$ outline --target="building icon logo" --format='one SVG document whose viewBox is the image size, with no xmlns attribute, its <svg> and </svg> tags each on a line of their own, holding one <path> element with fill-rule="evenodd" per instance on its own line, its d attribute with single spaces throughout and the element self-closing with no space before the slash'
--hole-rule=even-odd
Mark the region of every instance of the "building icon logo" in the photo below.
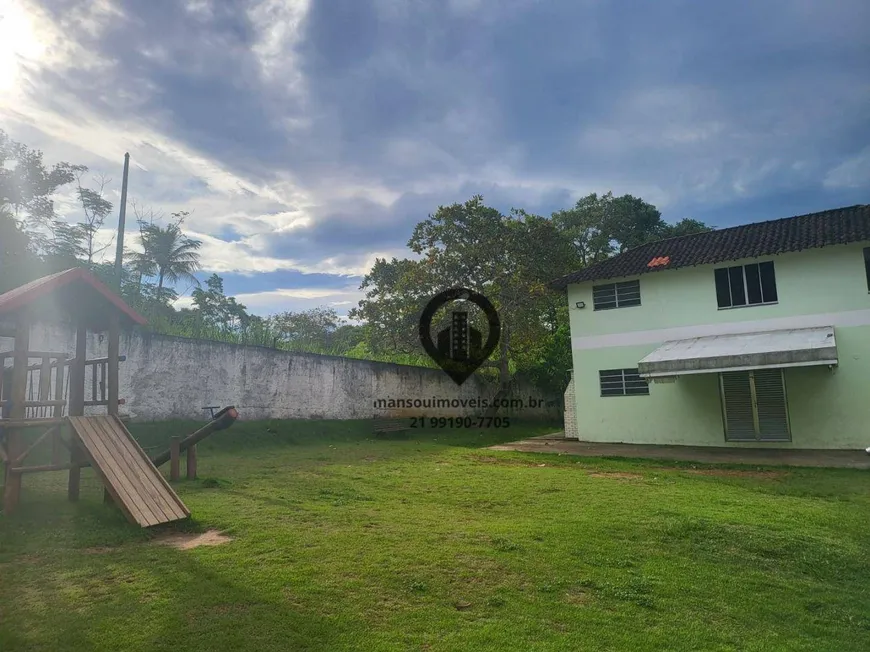
<svg viewBox="0 0 870 652">
<path fill-rule="evenodd" d="M 497 345 L 500 337 L 500 321 L 497 312 L 489 300 L 480 294 L 464 288 L 455 288 L 443 292 L 430 300 L 423 312 L 420 322 L 420 338 L 425 351 L 457 384 L 461 385 L 486 361 Z M 479 330 L 469 325 L 469 314 L 467 310 L 456 310 L 451 312 L 451 324 L 437 333 L 437 341 L 433 341 L 431 333 L 432 320 L 437 310 L 448 303 L 462 300 L 471 302 L 483 310 L 487 318 L 488 330 L 486 342 Z"/>
</svg>

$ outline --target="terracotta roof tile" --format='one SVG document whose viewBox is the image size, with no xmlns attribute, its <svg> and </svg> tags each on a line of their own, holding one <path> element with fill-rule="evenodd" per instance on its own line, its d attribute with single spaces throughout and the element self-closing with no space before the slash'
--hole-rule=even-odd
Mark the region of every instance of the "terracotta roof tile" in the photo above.
<svg viewBox="0 0 870 652">
<path fill-rule="evenodd" d="M 870 205 L 863 204 L 798 216 L 748 224 L 662 240 L 642 245 L 606 260 L 553 281 L 549 286 L 554 289 L 565 289 L 569 284 L 631 276 L 658 271 L 773 255 L 854 242 L 870 241 Z"/>
</svg>

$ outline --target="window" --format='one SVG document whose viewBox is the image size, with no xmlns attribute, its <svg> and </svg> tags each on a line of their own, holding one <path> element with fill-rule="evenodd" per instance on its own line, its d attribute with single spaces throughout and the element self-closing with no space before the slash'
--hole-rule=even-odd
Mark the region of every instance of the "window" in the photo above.
<svg viewBox="0 0 870 652">
<path fill-rule="evenodd" d="M 774 264 L 771 260 L 767 262 L 715 269 L 714 274 L 717 300 L 719 308 L 727 308 L 743 306 L 776 303 L 778 299 L 777 294 Z"/>
<path fill-rule="evenodd" d="M 863 249 L 864 261 L 866 275 L 868 287 L 868 291 L 870 291 L 870 247 L 868 247 Z"/>
<path fill-rule="evenodd" d="M 596 286 L 593 287 L 593 302 L 594 310 L 601 310 L 642 305 L 641 304 L 639 284 L 639 280 L 630 281 Z"/>
<path fill-rule="evenodd" d="M 726 441 L 790 441 L 790 433 L 787 409 L 784 377 L 781 369 L 762 369 L 753 371 L 727 372 L 720 374 L 721 398 L 725 431 Z"/>
<path fill-rule="evenodd" d="M 638 369 L 625 369 L 605 370 L 599 371 L 601 391 L 601 397 L 618 396 L 645 395 L 649 395 L 649 386 L 647 381 L 639 376 Z"/>
</svg>

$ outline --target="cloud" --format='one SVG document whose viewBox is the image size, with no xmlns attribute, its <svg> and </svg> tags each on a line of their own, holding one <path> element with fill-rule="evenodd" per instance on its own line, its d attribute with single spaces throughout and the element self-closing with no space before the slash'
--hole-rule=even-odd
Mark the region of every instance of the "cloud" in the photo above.
<svg viewBox="0 0 870 652">
<path fill-rule="evenodd" d="M 227 275 L 227 290 L 279 302 L 310 300 L 275 294 L 290 279 L 304 289 L 315 275 L 333 276 L 338 285 L 362 276 L 377 256 L 402 256 L 414 225 L 441 206 L 479 194 L 503 211 L 518 206 L 542 214 L 564 208 L 589 192 L 630 193 L 655 203 L 671 221 L 689 216 L 724 226 L 865 201 L 870 185 L 867 62 L 870 56 L 864 25 L 870 23 L 870 4 L 860 0 L 776 0 L 752 4 L 668 0 L 649 7 L 620 1 L 451 0 L 445 3 L 386 0 L 246 0 L 163 3 L 69 0 L 11 1 L 0 26 L 0 120 L 13 137 L 45 151 L 46 160 L 82 163 L 112 178 L 109 194 L 117 204 L 124 151 L 131 153 L 130 196 L 137 206 L 167 215 L 184 209 L 188 234 L 203 240 L 203 271 Z M 66 198 L 57 203 L 69 220 L 77 220 L 75 203 Z"/>
<path fill-rule="evenodd" d="M 824 180 L 825 187 L 835 189 L 841 188 L 858 189 L 866 189 L 870 178 L 870 147 L 866 147 L 857 155 L 848 159 L 828 172 Z"/>
</svg>

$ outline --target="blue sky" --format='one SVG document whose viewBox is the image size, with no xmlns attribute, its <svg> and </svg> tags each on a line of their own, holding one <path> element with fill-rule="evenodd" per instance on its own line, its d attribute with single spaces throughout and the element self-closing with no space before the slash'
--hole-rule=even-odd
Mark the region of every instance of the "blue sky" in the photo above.
<svg viewBox="0 0 870 652">
<path fill-rule="evenodd" d="M 109 195 L 117 204 L 124 151 L 131 153 L 130 198 L 138 210 L 191 211 L 185 227 L 203 241 L 203 269 L 222 274 L 226 290 L 260 314 L 332 304 L 342 314 L 360 298 L 359 281 L 376 257 L 404 256 L 413 226 L 442 205 L 480 194 L 492 205 L 548 214 L 591 192 L 631 193 L 655 204 L 669 222 L 691 216 L 719 227 L 868 202 L 870 184 L 870 44 L 870 4 L 863 0 L 815 0 L 606 2 L 590 0 L 403 0 L 111 2 L 7 0 L 0 14 L 0 123 L 13 137 L 45 152 L 47 161 L 68 160 L 110 177 Z M 70 220 L 77 217 L 69 197 L 61 197 L 57 206 Z"/>
</svg>

